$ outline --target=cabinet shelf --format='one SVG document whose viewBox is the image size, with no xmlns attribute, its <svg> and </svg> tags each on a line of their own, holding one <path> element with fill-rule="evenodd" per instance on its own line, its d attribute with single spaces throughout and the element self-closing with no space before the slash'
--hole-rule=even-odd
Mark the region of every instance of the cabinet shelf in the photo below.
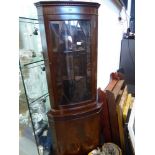
<svg viewBox="0 0 155 155">
<path fill-rule="evenodd" d="M 64 53 L 68 53 L 81 52 L 86 51 L 86 49 L 72 49 L 74 50 L 70 50 L 66 51 L 68 50 L 64 51 Z"/>
<path fill-rule="evenodd" d="M 42 61 L 37 61 L 39 62 L 35 62 L 24 66 L 21 66 L 21 70 L 34 68 L 37 67 L 41 67 L 42 71 L 45 71 L 45 64 L 44 63 L 38 64 Z M 30 66 L 34 64 L 35 64 L 37 65 L 34 66 Z"/>
</svg>

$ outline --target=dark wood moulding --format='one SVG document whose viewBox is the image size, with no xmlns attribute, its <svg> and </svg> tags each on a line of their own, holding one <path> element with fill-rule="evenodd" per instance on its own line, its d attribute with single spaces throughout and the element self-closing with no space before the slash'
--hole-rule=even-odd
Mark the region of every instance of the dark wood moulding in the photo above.
<svg viewBox="0 0 155 155">
<path fill-rule="evenodd" d="M 102 104 L 100 103 L 96 104 L 96 102 L 93 102 L 95 103 L 85 106 L 86 105 L 74 108 L 71 108 L 59 110 L 51 109 L 51 111 L 49 111 L 48 116 L 54 120 L 68 120 L 77 119 L 83 117 L 87 117 L 87 116 L 97 112 L 97 113 L 101 111 L 102 109 Z"/>
</svg>

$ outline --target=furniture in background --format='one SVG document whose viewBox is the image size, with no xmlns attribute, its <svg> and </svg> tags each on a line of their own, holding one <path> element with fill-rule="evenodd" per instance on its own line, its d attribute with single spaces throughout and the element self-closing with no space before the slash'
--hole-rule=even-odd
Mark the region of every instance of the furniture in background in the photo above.
<svg viewBox="0 0 155 155">
<path fill-rule="evenodd" d="M 129 109 L 131 109 L 133 104 L 134 98 L 128 91 L 127 86 L 124 79 L 124 75 L 120 73 L 113 73 L 112 72 L 110 81 L 107 87 L 106 87 L 104 91 L 102 91 L 99 87 L 98 92 L 98 101 L 103 103 L 102 120 L 101 122 L 102 126 L 102 130 L 104 137 L 104 142 L 112 142 L 116 144 L 121 148 L 124 155 L 127 154 L 126 144 L 128 139 L 127 138 L 126 129 L 125 131 L 125 126 Z"/>
<path fill-rule="evenodd" d="M 48 120 L 47 113 L 50 109 L 49 97 L 48 93 L 47 84 L 44 61 L 42 54 L 41 42 L 40 37 L 38 20 L 29 18 L 20 17 L 19 20 L 19 70 L 19 126 L 19 131 L 20 135 L 19 138 L 19 149 L 21 155 L 41 155 L 47 153 L 51 151 L 51 134 L 49 130 Z"/>
<path fill-rule="evenodd" d="M 126 82 L 126 83 L 128 86 L 128 92 L 132 94 L 134 97 L 135 95 L 135 39 L 127 38 L 123 38 L 121 44 L 120 62 L 119 67 L 119 72 L 123 73 L 124 74 L 124 78 Z"/>
</svg>

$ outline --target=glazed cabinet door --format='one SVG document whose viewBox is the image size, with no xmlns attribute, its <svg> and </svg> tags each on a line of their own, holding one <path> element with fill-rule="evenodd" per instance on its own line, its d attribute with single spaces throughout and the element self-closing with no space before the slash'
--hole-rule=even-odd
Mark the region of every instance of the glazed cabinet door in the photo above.
<svg viewBox="0 0 155 155">
<path fill-rule="evenodd" d="M 50 27 L 52 51 L 53 61 L 54 59 L 53 64 L 55 71 L 55 85 L 57 92 L 57 102 L 60 106 L 61 105 L 71 104 L 83 101 L 92 99 L 91 84 L 91 64 L 90 57 L 91 59 L 90 42 L 90 21 L 84 20 L 65 20 L 63 21 L 50 21 Z"/>
<path fill-rule="evenodd" d="M 48 54 L 49 63 L 52 81 L 53 91 L 51 92 L 56 92 L 53 94 L 54 98 L 54 103 L 57 107 L 61 106 L 64 107 L 67 105 L 75 106 L 77 104 L 85 102 L 95 101 L 96 97 L 96 70 L 97 66 L 96 61 L 97 55 L 94 47 L 96 46 L 96 35 L 93 35 L 93 33 L 96 33 L 97 22 L 96 17 L 85 16 L 81 16 L 77 18 L 67 15 L 62 18 L 58 18 L 55 20 L 51 19 L 51 16 L 46 17 L 46 27 L 49 27 L 46 30 L 46 35 L 48 34 L 47 38 Z"/>
</svg>

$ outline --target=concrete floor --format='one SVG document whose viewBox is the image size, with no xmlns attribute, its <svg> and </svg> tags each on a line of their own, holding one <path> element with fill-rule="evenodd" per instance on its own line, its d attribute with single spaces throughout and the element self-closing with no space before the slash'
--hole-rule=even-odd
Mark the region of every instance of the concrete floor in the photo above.
<svg viewBox="0 0 155 155">
<path fill-rule="evenodd" d="M 38 155 L 38 152 L 36 144 L 34 142 L 30 140 L 25 137 L 20 137 L 19 142 L 19 155 Z"/>
</svg>

